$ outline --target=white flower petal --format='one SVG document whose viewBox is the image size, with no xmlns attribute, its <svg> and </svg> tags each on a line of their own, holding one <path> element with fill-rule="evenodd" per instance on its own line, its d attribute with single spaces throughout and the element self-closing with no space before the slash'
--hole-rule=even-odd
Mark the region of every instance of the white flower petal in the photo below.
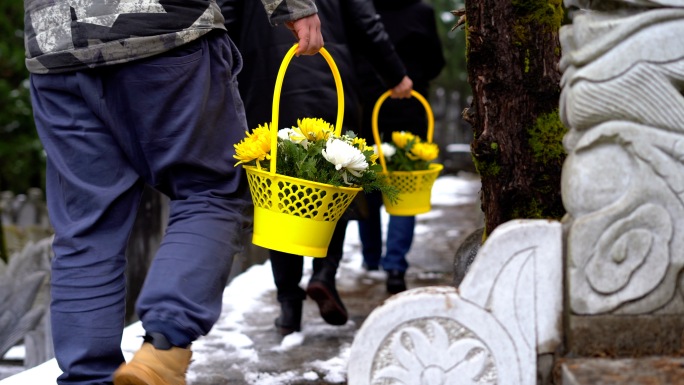
<svg viewBox="0 0 684 385">
<path fill-rule="evenodd" d="M 326 160 L 335 165 L 337 170 L 344 169 L 356 176 L 360 176 L 360 172 L 365 171 L 369 167 L 364 155 L 360 150 L 348 143 L 342 140 L 331 138 L 326 142 L 326 148 L 322 150 L 322 154 Z"/>
<path fill-rule="evenodd" d="M 382 152 L 385 159 L 388 160 L 396 153 L 396 147 L 390 143 L 384 142 L 381 145 Z M 378 149 L 376 144 L 373 144 L 373 149 L 376 154 L 378 154 Z"/>
<path fill-rule="evenodd" d="M 293 131 L 294 132 L 291 128 L 283 128 L 278 131 L 278 138 L 279 138 L 283 140 L 291 140 L 290 135 Z"/>
</svg>

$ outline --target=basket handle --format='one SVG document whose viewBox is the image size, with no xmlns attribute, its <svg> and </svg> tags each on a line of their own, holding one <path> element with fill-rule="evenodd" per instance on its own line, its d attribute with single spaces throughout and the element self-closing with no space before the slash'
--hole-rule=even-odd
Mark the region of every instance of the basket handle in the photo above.
<svg viewBox="0 0 684 385">
<path fill-rule="evenodd" d="M 380 96 L 375 105 L 372 114 L 372 127 L 373 135 L 376 145 L 380 162 L 384 173 L 387 173 L 386 162 L 382 151 L 380 138 L 378 130 L 378 121 L 379 111 L 382 104 L 391 94 L 391 90 L 388 90 Z M 421 94 L 414 90 L 412 90 L 411 95 L 420 101 L 426 110 L 428 127 L 427 132 L 427 140 L 430 144 L 433 140 L 434 126 L 434 115 L 430 105 L 426 99 Z"/>
<path fill-rule="evenodd" d="M 294 44 L 286 54 L 280 66 L 276 80 L 272 107 L 271 132 L 271 150 L 270 169 L 269 173 L 272 177 L 276 172 L 277 144 L 278 121 L 279 113 L 279 104 L 285 72 L 289 63 L 296 52 L 298 44 Z M 342 82 L 339 71 L 333 59 L 325 48 L 322 47 L 319 52 L 324 58 L 328 64 L 332 72 L 335 82 L 337 93 L 337 117 L 335 125 L 335 135 L 339 136 L 341 133 L 344 110 L 344 99 Z"/>
</svg>

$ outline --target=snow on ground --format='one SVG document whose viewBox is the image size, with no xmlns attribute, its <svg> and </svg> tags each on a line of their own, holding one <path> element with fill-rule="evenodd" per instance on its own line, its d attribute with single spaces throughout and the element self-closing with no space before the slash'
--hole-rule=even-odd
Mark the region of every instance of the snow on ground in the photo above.
<svg viewBox="0 0 684 385">
<path fill-rule="evenodd" d="M 200 366 L 211 359 L 217 343 L 232 346 L 235 350 L 225 353 L 232 355 L 236 362 L 243 360 L 251 361 L 260 359 L 254 349 L 254 343 L 243 331 L 251 326 L 245 320 L 244 315 L 258 310 L 265 306 L 264 298 L 266 294 L 275 290 L 269 261 L 263 264 L 253 266 L 232 280 L 224 292 L 224 309 L 222 317 L 208 336 L 193 343 L 193 366 Z M 472 203 L 480 188 L 479 179 L 470 177 L 444 176 L 437 179 L 433 188 L 431 199 L 433 205 L 456 205 Z M 61 372 L 54 359 L 43 364 L 0 381 L 0 385 L 55 384 L 55 380 Z M 345 382 L 346 376 L 346 366 L 350 347 L 340 349 L 339 357 L 322 361 L 312 361 L 310 366 L 315 367 L 317 371 L 326 373 L 326 380 L 333 383 Z M 311 372 L 298 373 L 286 372 L 277 374 L 269 373 L 247 373 L 245 378 L 249 383 L 263 385 L 277 385 L 289 383 L 298 380 L 318 380 L 318 374 Z M 128 360 L 139 347 L 144 331 L 140 322 L 131 325 L 125 329 L 121 348 Z M 304 333 L 312 334 L 325 333 L 328 324 L 308 325 L 302 332 L 294 333 L 284 338 L 276 350 L 285 351 L 301 345 L 304 340 Z M 347 254 L 341 263 L 340 269 L 357 270 L 361 274 L 362 258 L 358 252 Z M 357 223 L 351 220 L 345 240 L 345 248 L 358 248 L 359 242 Z M 304 281 L 311 273 L 311 258 L 305 258 Z M 23 348 L 17 347 L 8 354 L 14 357 L 23 357 Z M 425 218 L 440 214 L 438 209 L 419 216 Z M 188 384 L 192 385 L 194 376 L 191 368 L 188 377 Z M 383 223 L 387 223 L 387 214 L 383 211 Z M 417 225 L 416 234 L 423 230 Z M 337 284 L 344 285 L 344 281 Z"/>
</svg>

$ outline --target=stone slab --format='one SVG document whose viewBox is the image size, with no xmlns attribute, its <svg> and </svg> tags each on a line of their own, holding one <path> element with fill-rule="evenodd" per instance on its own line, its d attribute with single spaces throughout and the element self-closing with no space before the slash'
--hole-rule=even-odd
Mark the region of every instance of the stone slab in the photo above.
<svg viewBox="0 0 684 385">
<path fill-rule="evenodd" d="M 684 317 L 677 315 L 657 315 L 627 316 L 621 315 L 585 316 L 569 315 L 566 339 L 566 349 L 569 354 L 578 357 L 631 357 L 635 358 L 647 356 L 684 356 Z"/>
<path fill-rule="evenodd" d="M 684 385 L 684 357 L 669 357 L 661 356 L 636 359 L 631 358 L 623 359 L 591 358 L 585 359 L 566 359 L 562 365 L 562 385 L 622 385 L 626 384 L 635 385 Z"/>
</svg>

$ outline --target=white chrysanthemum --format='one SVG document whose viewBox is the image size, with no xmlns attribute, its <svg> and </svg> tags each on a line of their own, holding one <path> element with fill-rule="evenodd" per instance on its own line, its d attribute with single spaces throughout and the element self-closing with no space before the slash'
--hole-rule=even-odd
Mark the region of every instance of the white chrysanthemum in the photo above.
<svg viewBox="0 0 684 385">
<path fill-rule="evenodd" d="M 308 144 L 308 140 L 299 132 L 292 128 L 283 128 L 278 131 L 278 137 L 283 140 L 287 140 L 303 146 L 306 148 Z"/>
<path fill-rule="evenodd" d="M 343 171 L 343 178 L 348 184 L 346 173 L 347 172 L 357 177 L 361 176 L 362 172 L 368 169 L 368 164 L 362 152 L 350 144 L 340 139 L 330 138 L 326 144 L 326 148 L 322 150 L 322 154 L 326 160 L 335 165 L 335 169 Z"/>
<path fill-rule="evenodd" d="M 290 137 L 290 135 L 295 131 L 291 128 L 283 128 L 278 131 L 278 138 L 282 139 L 283 140 L 291 140 Z"/>
<path fill-rule="evenodd" d="M 385 142 L 381 143 L 381 147 L 383 154 L 384 158 L 389 161 L 391 158 L 396 152 L 396 147 L 389 143 Z M 373 144 L 373 149 L 376 154 L 378 154 L 377 144 Z"/>
</svg>

